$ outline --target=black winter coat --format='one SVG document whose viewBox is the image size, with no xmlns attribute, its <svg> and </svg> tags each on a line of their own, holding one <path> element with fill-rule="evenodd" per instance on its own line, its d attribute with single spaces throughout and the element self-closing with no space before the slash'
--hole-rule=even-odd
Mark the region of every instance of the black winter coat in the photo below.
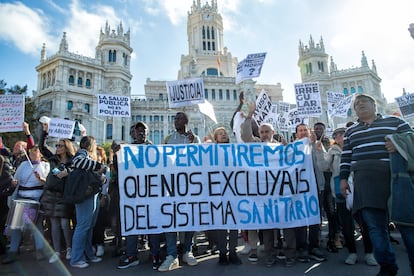
<svg viewBox="0 0 414 276">
<path fill-rule="evenodd" d="M 62 165 L 57 158 L 57 156 L 52 156 L 49 160 L 51 169 L 49 174 L 44 185 L 44 191 L 42 196 L 40 200 L 41 205 L 41 209 L 44 211 L 44 215 L 48 217 L 68 218 L 72 218 L 74 213 L 74 205 L 66 203 L 63 200 L 65 181 L 66 177 L 61 179 L 53 175 L 52 170 L 61 166 Z M 71 159 L 70 161 L 63 165 L 68 169 L 71 163 Z"/>
</svg>

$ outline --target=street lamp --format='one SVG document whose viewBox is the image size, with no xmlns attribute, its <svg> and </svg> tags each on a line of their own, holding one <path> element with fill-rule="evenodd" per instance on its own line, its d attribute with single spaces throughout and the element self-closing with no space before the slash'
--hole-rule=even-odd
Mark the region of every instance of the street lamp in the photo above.
<svg viewBox="0 0 414 276">
<path fill-rule="evenodd" d="M 412 38 L 414 39 L 414 23 L 412 23 L 410 24 L 408 29 L 410 33 Z"/>
<path fill-rule="evenodd" d="M 103 126 L 102 133 L 103 134 L 102 139 L 102 144 L 105 143 L 106 137 L 106 121 L 105 119 L 101 119 L 97 117 L 92 117 L 92 119 L 95 119 L 99 121 L 103 122 Z"/>
</svg>

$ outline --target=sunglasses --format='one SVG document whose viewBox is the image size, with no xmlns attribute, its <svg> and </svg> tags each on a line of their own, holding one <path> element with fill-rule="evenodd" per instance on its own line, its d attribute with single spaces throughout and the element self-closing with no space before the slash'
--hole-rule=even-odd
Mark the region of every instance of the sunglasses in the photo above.
<svg viewBox="0 0 414 276">
<path fill-rule="evenodd" d="M 33 148 L 31 148 L 27 151 L 30 153 L 37 151 L 39 151 L 39 148 L 35 147 Z"/>
<path fill-rule="evenodd" d="M 56 148 L 66 147 L 64 146 L 66 145 L 59 144 L 54 145 L 56 146 Z"/>
</svg>

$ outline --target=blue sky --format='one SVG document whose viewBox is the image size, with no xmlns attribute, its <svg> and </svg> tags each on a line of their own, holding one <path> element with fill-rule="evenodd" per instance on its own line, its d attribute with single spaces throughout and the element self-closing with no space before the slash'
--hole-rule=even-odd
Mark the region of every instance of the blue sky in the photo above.
<svg viewBox="0 0 414 276">
<path fill-rule="evenodd" d="M 293 85 L 300 82 L 300 74 L 297 66 L 299 39 L 307 45 L 311 34 L 316 42 L 323 37 L 327 54 L 332 56 L 339 70 L 360 66 L 362 50 L 370 63 L 374 59 L 381 82 L 382 91 L 389 102 L 394 101 L 394 97 L 401 95 L 404 87 L 408 93 L 414 93 L 414 41 L 407 30 L 410 23 L 414 23 L 414 0 L 390 1 L 364 0 L 331 1 L 327 0 L 218 0 L 219 11 L 222 15 L 224 22 L 224 44 L 232 54 L 241 61 L 248 53 L 268 52 L 260 77 L 256 79 L 259 83 L 281 84 L 284 90 L 284 101 L 295 103 Z M 131 29 L 131 45 L 134 51 L 131 66 L 133 95 L 144 95 L 144 85 L 148 77 L 154 80 L 176 80 L 181 56 L 188 53 L 187 42 L 187 13 L 191 7 L 193 0 L 113 0 L 109 1 L 61 0 L 11 1 L 0 0 L 0 50 L 1 54 L 0 79 L 7 81 L 7 87 L 28 84 L 29 91 L 36 90 L 37 76 L 35 68 L 39 63 L 42 44 L 46 42 L 47 56 L 56 54 L 63 32 L 67 32 L 69 51 L 94 58 L 95 47 L 98 42 L 100 30 L 108 20 L 113 30 L 121 21 L 125 31 Z"/>
</svg>

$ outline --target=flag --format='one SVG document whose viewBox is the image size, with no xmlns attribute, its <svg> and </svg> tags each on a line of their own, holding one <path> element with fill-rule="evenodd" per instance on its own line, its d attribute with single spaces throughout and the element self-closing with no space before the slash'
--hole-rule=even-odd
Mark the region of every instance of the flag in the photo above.
<svg viewBox="0 0 414 276">
<path fill-rule="evenodd" d="M 213 121 L 217 124 L 217 120 L 215 114 L 214 108 L 212 104 L 206 100 L 205 99 L 204 103 L 199 103 L 198 106 L 201 113 L 207 116 Z"/>
<path fill-rule="evenodd" d="M 220 52 L 217 52 L 217 60 L 218 72 L 218 76 L 220 76 L 220 69 L 221 65 Z"/>
</svg>

